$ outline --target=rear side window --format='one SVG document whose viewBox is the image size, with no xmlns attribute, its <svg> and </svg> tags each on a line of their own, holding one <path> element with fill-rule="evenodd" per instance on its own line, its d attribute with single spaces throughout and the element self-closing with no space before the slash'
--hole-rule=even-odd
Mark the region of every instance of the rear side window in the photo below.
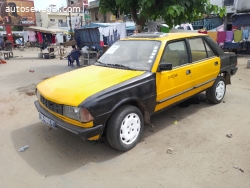
<svg viewBox="0 0 250 188">
<path fill-rule="evenodd" d="M 214 52 L 212 50 L 208 45 L 206 41 L 205 44 L 207 52 L 208 57 L 212 57 L 215 56 Z"/>
<path fill-rule="evenodd" d="M 206 49 L 204 45 L 204 43 L 202 39 L 203 38 L 192 38 L 194 39 L 189 39 L 189 42 L 191 50 L 192 58 L 192 62 L 199 61 L 203 59 L 206 59 L 207 58 L 207 54 Z"/>
</svg>

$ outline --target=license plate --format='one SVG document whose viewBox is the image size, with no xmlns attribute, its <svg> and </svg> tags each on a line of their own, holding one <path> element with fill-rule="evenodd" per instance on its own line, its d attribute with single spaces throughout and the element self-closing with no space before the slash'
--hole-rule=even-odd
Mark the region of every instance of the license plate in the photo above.
<svg viewBox="0 0 250 188">
<path fill-rule="evenodd" d="M 54 121 L 40 113 L 39 112 L 39 117 L 41 120 L 43 122 L 53 128 L 56 129 L 56 125 L 55 121 Z"/>
</svg>

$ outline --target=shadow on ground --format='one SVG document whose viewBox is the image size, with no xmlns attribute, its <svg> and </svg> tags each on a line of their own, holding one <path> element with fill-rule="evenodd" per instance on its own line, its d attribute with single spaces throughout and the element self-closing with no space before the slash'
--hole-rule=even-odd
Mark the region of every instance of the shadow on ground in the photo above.
<svg viewBox="0 0 250 188">
<path fill-rule="evenodd" d="M 65 174 L 82 167 L 87 168 L 89 163 L 100 163 L 106 161 L 112 162 L 113 159 L 124 153 L 117 151 L 110 147 L 105 138 L 102 138 L 98 141 L 85 141 L 71 133 L 61 129 L 53 130 L 44 124 L 39 122 L 16 130 L 11 132 L 11 136 L 14 147 L 18 154 L 34 169 L 41 175 L 48 175 L 52 176 Z M 179 121 L 184 119 L 189 115 L 193 114 L 203 108 L 211 106 L 206 100 L 204 94 L 202 93 L 187 101 L 153 116 L 151 121 L 154 126 L 145 126 L 143 137 L 140 142 L 143 142 L 148 137 L 170 126 L 175 126 L 172 122 L 176 120 Z M 18 148 L 29 144 L 29 148 L 23 152 L 18 152 Z M 200 105 L 193 105 L 198 104 Z"/>
</svg>

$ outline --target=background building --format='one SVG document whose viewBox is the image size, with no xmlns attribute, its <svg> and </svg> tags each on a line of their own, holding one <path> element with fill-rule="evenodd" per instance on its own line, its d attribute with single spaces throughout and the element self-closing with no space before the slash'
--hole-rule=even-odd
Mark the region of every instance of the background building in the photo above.
<svg viewBox="0 0 250 188">
<path fill-rule="evenodd" d="M 123 21 L 124 19 L 124 18 L 123 14 L 117 13 L 117 15 L 114 15 L 110 12 L 109 12 L 105 14 L 101 14 L 103 13 L 99 12 L 99 3 L 100 1 L 98 0 L 94 0 L 96 1 L 91 1 L 89 4 L 88 10 L 90 11 L 91 22 L 108 23 L 116 21 Z"/>
</svg>

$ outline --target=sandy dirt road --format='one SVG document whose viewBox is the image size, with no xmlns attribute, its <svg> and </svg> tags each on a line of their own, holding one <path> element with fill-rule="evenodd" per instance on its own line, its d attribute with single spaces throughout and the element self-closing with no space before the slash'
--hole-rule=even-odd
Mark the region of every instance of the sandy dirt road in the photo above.
<svg viewBox="0 0 250 188">
<path fill-rule="evenodd" d="M 14 54 L 20 57 L 9 60 L 7 64 L 0 64 L 0 151 L 0 187 L 5 188 L 10 187 L 14 188 L 53 187 L 67 188 L 72 187 L 111 187 L 130 188 L 138 187 L 171 188 L 250 188 L 250 69 L 246 69 L 246 63 L 249 57 L 242 57 L 238 59 L 239 71 L 232 79 L 232 85 L 227 86 L 227 92 L 223 103 L 216 105 L 209 104 L 205 99 L 204 93 L 200 94 L 188 102 L 174 107 L 152 117 L 154 127 L 146 126 L 142 140 L 134 149 L 125 153 L 119 152 L 111 148 L 104 138 L 97 142 L 86 142 L 72 134 L 63 130 L 52 130 L 39 120 L 37 111 L 34 105 L 36 98 L 33 94 L 36 84 L 49 77 L 75 69 L 67 68 L 67 60 L 41 60 L 36 58 L 38 51 L 32 50 L 21 52 L 16 50 Z M 18 149 L 26 145 L 30 146 L 25 152 L 18 152 Z M 167 148 L 173 148 L 173 154 L 167 153 Z M 233 138 L 228 138 L 225 134 L 232 134 Z M 233 167 L 240 167 L 242 171 Z"/>
</svg>

